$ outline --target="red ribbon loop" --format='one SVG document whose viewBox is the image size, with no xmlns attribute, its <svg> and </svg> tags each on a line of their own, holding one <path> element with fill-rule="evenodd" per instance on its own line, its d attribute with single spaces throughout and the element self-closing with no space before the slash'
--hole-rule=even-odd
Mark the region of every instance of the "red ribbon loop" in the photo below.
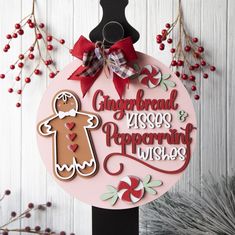
<svg viewBox="0 0 235 235">
<path fill-rule="evenodd" d="M 124 94 L 125 88 L 128 83 L 129 78 L 137 73 L 134 69 L 127 64 L 127 63 L 137 59 L 137 55 L 133 45 L 131 37 L 126 38 L 119 41 L 113 45 L 113 46 L 106 50 L 102 49 L 103 44 L 95 44 L 91 42 L 83 36 L 81 36 L 72 49 L 71 54 L 77 58 L 83 61 L 83 64 L 67 79 L 72 80 L 79 80 L 81 84 L 81 89 L 84 97 L 99 76 L 105 66 L 107 65 L 109 70 L 112 74 L 113 82 L 116 89 L 120 97 Z"/>
</svg>

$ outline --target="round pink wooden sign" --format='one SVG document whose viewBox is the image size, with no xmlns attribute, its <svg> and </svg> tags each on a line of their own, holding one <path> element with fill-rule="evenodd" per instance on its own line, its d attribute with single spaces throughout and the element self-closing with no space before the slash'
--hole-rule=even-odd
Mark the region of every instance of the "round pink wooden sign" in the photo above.
<svg viewBox="0 0 235 235">
<path fill-rule="evenodd" d="M 41 155 L 47 169 L 62 188 L 73 196 L 86 203 L 97 207 L 111 209 L 122 209 L 131 208 L 143 205 L 156 199 L 164 194 L 178 181 L 190 162 L 196 139 L 196 119 L 193 104 L 184 86 L 171 70 L 150 56 L 138 53 L 138 59 L 134 66 L 139 68 L 138 77 L 132 79 L 122 99 L 117 93 L 111 78 L 107 77 L 107 72 L 103 71 L 84 98 L 80 88 L 80 81 L 67 80 L 69 76 L 81 65 L 81 61 L 74 61 L 58 74 L 56 79 L 50 85 L 43 96 L 38 113 L 37 130 L 38 144 Z"/>
</svg>

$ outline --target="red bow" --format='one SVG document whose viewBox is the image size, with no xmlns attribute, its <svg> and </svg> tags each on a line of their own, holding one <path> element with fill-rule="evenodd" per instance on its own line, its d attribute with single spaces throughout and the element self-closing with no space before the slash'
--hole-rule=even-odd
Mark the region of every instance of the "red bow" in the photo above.
<svg viewBox="0 0 235 235">
<path fill-rule="evenodd" d="M 74 46 L 72 50 L 71 54 L 76 57 L 83 61 L 83 65 L 82 65 L 67 79 L 74 80 L 80 80 L 81 84 L 81 89 L 84 97 L 85 96 L 102 71 L 105 64 L 107 64 L 113 75 L 113 82 L 116 89 L 120 97 L 122 97 L 125 87 L 128 83 L 129 79 L 127 79 L 137 73 L 135 70 L 126 64 L 129 62 L 137 59 L 137 55 L 134 49 L 131 37 L 126 38 L 119 41 L 107 50 L 102 53 L 100 48 L 95 44 L 86 39 L 84 36 L 81 36 Z"/>
</svg>

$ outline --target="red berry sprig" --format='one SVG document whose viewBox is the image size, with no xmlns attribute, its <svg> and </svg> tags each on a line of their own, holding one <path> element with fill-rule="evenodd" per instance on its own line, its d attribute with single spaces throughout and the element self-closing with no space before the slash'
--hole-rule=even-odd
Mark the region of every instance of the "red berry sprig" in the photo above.
<svg viewBox="0 0 235 235">
<path fill-rule="evenodd" d="M 179 0 L 179 13 L 175 21 L 171 24 L 167 23 L 161 33 L 156 36 L 156 41 L 159 45 L 159 48 L 162 52 L 165 48 L 165 43 L 172 44 L 173 40 L 170 33 L 178 27 L 179 33 L 178 41 L 176 43 L 176 48 L 173 47 L 169 50 L 172 54 L 171 68 L 175 71 L 176 76 L 182 79 L 187 89 L 189 89 L 196 94 L 194 94 L 194 99 L 199 101 L 200 97 L 197 93 L 198 93 L 197 81 L 200 75 L 205 79 L 209 79 L 209 72 L 216 72 L 216 67 L 212 65 L 206 60 L 205 55 L 205 49 L 199 44 L 199 40 L 197 37 L 193 37 L 186 31 L 183 17 L 183 13 L 182 9 L 181 0 Z"/>
<path fill-rule="evenodd" d="M 4 224 L 0 225 L 0 234 L 5 235 L 11 234 L 14 233 L 26 233 L 31 234 L 52 235 L 66 235 L 66 232 L 62 231 L 60 232 L 56 232 L 52 230 L 52 229 L 48 227 L 44 229 L 42 228 L 38 225 L 31 227 L 32 226 L 27 226 L 24 228 L 13 228 L 12 225 L 17 221 L 22 221 L 22 220 L 31 218 L 33 216 L 33 212 L 35 213 L 37 212 L 44 211 L 49 208 L 52 207 L 52 203 L 48 202 L 44 204 L 35 205 L 34 203 L 30 202 L 29 202 L 27 207 L 23 212 L 17 213 L 16 211 L 12 211 L 9 213 L 9 217 L 7 221 Z M 12 191 L 8 190 L 5 190 L 4 194 L 0 197 L 0 202 L 2 202 L 5 197 L 10 195 Z M 74 233 L 70 233 L 70 235 L 75 235 Z M 3 219 L 2 217 L 1 220 Z"/>
<path fill-rule="evenodd" d="M 46 31 L 44 23 L 38 23 L 35 14 L 35 0 L 33 0 L 32 12 L 21 20 L 18 24 L 17 22 L 12 33 L 5 35 L 8 40 L 7 44 L 4 46 L 3 51 L 6 53 L 10 51 L 11 47 L 11 43 L 19 37 L 23 36 L 27 30 L 32 32 L 34 37 L 33 42 L 29 44 L 28 49 L 19 55 L 17 59 L 10 65 L 8 70 L 4 73 L 0 74 L 0 79 L 5 79 L 10 71 L 14 71 L 16 75 L 14 77 L 13 83 L 8 90 L 9 93 L 18 95 L 18 100 L 20 100 L 16 103 L 16 107 L 22 107 L 20 102 L 23 91 L 32 82 L 34 77 L 42 75 L 41 67 L 44 66 L 49 70 L 49 76 L 52 80 L 58 72 L 55 63 L 52 58 L 51 53 L 55 47 L 52 42 L 55 42 L 60 45 L 62 45 L 68 49 L 65 45 L 65 39 L 58 39 Z M 22 71 L 26 65 L 32 67 L 32 71 L 24 77 L 22 77 Z"/>
</svg>

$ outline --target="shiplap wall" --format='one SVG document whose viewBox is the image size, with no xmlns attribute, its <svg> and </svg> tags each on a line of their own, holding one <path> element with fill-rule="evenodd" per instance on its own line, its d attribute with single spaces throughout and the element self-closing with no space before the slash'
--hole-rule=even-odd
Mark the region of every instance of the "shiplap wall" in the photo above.
<svg viewBox="0 0 235 235">
<path fill-rule="evenodd" d="M 235 0 L 182 0 L 188 30 L 194 35 L 199 37 L 208 51 L 208 55 L 213 64 L 217 66 L 218 72 L 208 79 L 200 82 L 202 100 L 194 104 L 197 112 L 199 132 L 196 150 L 189 168 L 173 190 L 177 191 L 182 190 L 191 191 L 193 185 L 200 185 L 202 177 L 210 172 L 216 175 L 223 175 L 232 174 L 235 167 L 235 162 L 233 154 L 235 150 L 235 133 L 233 128 L 235 117 L 235 109 L 234 105 L 235 97 L 235 32 L 234 28 L 235 16 Z M 0 191 L 10 187 L 13 195 L 0 205 L 0 222 L 9 219 L 9 212 L 13 210 L 19 211 L 24 209 L 29 201 L 40 203 L 50 200 L 54 203 L 54 207 L 49 211 L 33 217 L 29 220 L 31 226 L 38 224 L 51 227 L 58 230 L 72 231 L 80 235 L 91 235 L 91 207 L 86 205 L 71 197 L 56 185 L 44 168 L 37 149 L 35 133 L 35 124 L 37 109 L 42 95 L 50 81 L 46 79 L 46 70 L 42 78 L 35 78 L 23 95 L 23 106 L 21 110 L 14 108 L 15 98 L 6 93 L 10 83 L 6 80 L 0 82 L 1 113 L 0 118 Z M 81 34 L 88 36 L 90 30 L 94 28 L 102 17 L 102 11 L 97 0 L 37 0 L 36 8 L 38 17 L 49 25 L 49 30 L 59 38 L 64 37 L 70 48 Z M 167 22 L 171 22 L 176 15 L 178 0 L 130 0 L 126 13 L 130 23 L 139 30 L 141 37 L 136 45 L 136 49 L 151 55 L 169 65 L 171 58 L 169 53 L 160 53 L 155 42 L 155 36 Z M 0 46 L 3 47 L 5 43 L 4 36 L 13 30 L 14 24 L 31 11 L 31 0 L 0 0 Z M 0 53 L 0 71 L 5 71 L 20 52 L 29 46 L 30 36 L 24 36 L 23 40 L 19 39 L 15 40 L 9 56 Z M 54 52 L 58 67 L 62 68 L 72 60 L 67 51 L 60 48 Z M 25 226 L 28 222 L 22 222 L 20 226 Z M 16 223 L 13 227 L 19 227 L 20 223 Z"/>
</svg>

